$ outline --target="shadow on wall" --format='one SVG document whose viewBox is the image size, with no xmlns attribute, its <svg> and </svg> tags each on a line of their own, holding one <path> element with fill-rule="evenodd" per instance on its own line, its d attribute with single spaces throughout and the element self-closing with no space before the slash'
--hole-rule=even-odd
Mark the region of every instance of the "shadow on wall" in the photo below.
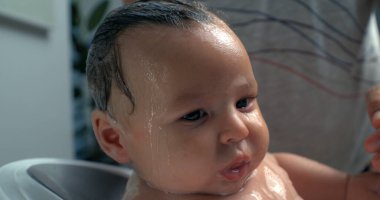
<svg viewBox="0 0 380 200">
<path fill-rule="evenodd" d="M 5 26 L 10 29 L 15 31 L 16 32 L 22 32 L 22 33 L 26 32 L 31 35 L 35 36 L 35 37 L 43 39 L 47 37 L 48 35 L 48 31 L 45 29 L 37 27 L 28 23 L 22 23 L 21 21 L 12 19 L 13 18 L 5 18 L 0 15 L 0 24 L 3 26 Z"/>
</svg>

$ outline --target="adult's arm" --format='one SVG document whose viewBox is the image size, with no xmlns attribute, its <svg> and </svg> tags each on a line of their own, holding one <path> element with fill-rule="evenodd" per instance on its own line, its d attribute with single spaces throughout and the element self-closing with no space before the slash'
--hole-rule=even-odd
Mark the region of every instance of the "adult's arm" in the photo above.
<svg viewBox="0 0 380 200">
<path fill-rule="evenodd" d="M 368 91 L 367 96 L 367 108 L 368 112 L 371 122 L 372 126 L 375 128 L 375 132 L 368 137 L 364 145 L 366 150 L 371 153 L 374 153 L 374 156 L 372 160 L 372 166 L 374 170 L 380 172 L 380 84 L 376 86 L 375 86 Z"/>
</svg>

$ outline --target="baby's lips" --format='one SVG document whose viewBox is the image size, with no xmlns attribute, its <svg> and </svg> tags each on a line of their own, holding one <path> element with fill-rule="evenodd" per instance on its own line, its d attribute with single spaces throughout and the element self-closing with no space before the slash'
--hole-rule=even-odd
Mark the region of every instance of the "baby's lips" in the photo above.
<svg viewBox="0 0 380 200">
<path fill-rule="evenodd" d="M 241 161 L 230 166 L 220 172 L 222 176 L 231 181 L 236 181 L 240 179 L 248 173 L 249 165 L 249 161 Z"/>
</svg>

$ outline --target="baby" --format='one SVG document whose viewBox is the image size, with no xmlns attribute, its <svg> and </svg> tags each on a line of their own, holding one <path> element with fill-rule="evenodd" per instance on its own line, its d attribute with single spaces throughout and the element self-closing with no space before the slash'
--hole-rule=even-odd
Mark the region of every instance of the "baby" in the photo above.
<svg viewBox="0 0 380 200">
<path fill-rule="evenodd" d="M 276 199 L 302 199 L 299 195 L 308 199 L 344 199 L 348 196 L 353 199 L 361 198 L 365 195 L 374 199 L 378 198 L 361 176 L 350 177 L 343 173 L 323 165 L 295 155 L 287 154 L 271 154 L 267 153 L 269 139 L 267 127 L 259 109 L 257 98 L 259 91 L 246 50 L 232 30 L 220 19 L 209 11 L 201 4 L 196 2 L 176 0 L 165 1 L 139 1 L 118 9 L 109 14 L 97 30 L 89 52 L 87 64 L 87 76 L 89 86 L 97 107 L 92 116 L 94 132 L 101 147 L 107 154 L 119 163 L 129 163 L 134 169 L 135 173 L 128 182 L 125 199 L 142 200 L 188 199 L 193 200 L 224 199 L 247 200 Z"/>
</svg>

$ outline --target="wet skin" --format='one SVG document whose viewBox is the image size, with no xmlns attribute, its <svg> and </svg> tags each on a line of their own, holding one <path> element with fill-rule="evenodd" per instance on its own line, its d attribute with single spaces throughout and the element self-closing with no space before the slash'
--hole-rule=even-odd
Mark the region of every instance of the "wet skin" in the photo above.
<svg viewBox="0 0 380 200">
<path fill-rule="evenodd" d="M 146 199 L 169 200 L 200 200 L 198 199 L 207 200 L 302 200 L 295 190 L 286 172 L 282 169 L 271 155 L 267 153 L 267 155 L 257 168 L 256 168 L 248 179 L 246 183 L 239 192 L 228 195 L 217 195 L 195 194 L 181 195 L 183 194 L 164 194 L 160 191 L 155 190 L 143 183 L 138 177 L 134 175 L 128 184 L 128 191 L 124 197 L 123 200 L 139 199 L 143 200 Z M 137 189 L 134 192 L 133 189 Z"/>
<path fill-rule="evenodd" d="M 134 97 L 135 103 L 134 108 L 127 97 L 114 87 L 112 93 L 110 102 L 113 121 L 112 125 L 119 145 L 114 154 L 111 148 L 109 155 L 121 163 L 131 163 L 138 175 L 130 181 L 128 198 L 133 195 L 135 199 L 149 199 L 149 195 L 157 199 L 190 198 L 205 194 L 210 198 L 230 198 L 241 191 L 246 186 L 258 186 L 265 178 L 263 161 L 268 148 L 268 130 L 257 103 L 258 86 L 253 74 L 249 58 L 243 46 L 237 37 L 223 22 L 216 25 L 193 24 L 190 29 L 180 29 L 162 26 L 140 27 L 124 32 L 118 40 L 125 79 Z M 262 178 L 253 178 L 252 174 L 256 168 L 260 169 L 255 176 Z M 293 191 L 290 185 L 286 184 L 285 191 Z M 271 165 L 275 166 L 272 161 L 267 161 Z M 288 176 L 279 176 L 280 180 Z"/>
</svg>

